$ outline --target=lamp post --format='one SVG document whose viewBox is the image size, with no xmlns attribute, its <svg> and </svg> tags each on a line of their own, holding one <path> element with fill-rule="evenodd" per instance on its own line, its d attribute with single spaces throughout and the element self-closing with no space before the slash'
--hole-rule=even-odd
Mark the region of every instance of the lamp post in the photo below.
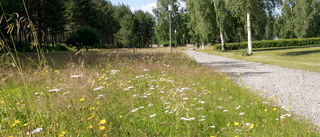
<svg viewBox="0 0 320 137">
<path fill-rule="evenodd" d="M 172 39 L 171 25 L 171 16 L 172 6 L 170 3 L 168 6 L 169 16 L 170 31 L 169 29 L 170 32 L 170 43 L 171 53 L 172 51 L 172 41 L 171 37 Z"/>
<path fill-rule="evenodd" d="M 177 44 L 176 37 L 176 29 L 175 31 L 175 49 Z"/>
<path fill-rule="evenodd" d="M 184 34 L 183 36 L 183 47 L 184 45 Z"/>
</svg>

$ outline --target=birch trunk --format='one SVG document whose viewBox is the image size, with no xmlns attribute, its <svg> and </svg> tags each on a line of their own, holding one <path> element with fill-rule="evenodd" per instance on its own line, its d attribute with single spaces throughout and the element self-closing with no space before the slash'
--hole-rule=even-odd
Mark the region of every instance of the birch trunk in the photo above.
<svg viewBox="0 0 320 137">
<path fill-rule="evenodd" d="M 202 40 L 202 49 L 204 49 L 204 42 Z"/>
<path fill-rule="evenodd" d="M 252 53 L 252 40 L 251 27 L 251 23 L 250 14 L 251 13 L 247 12 L 247 22 L 248 36 L 248 54 L 251 55 Z"/>
<path fill-rule="evenodd" d="M 220 32 L 221 42 L 222 48 L 221 46 L 222 49 L 220 50 L 225 51 L 225 43 L 223 31 L 221 27 L 220 28 Z"/>
</svg>

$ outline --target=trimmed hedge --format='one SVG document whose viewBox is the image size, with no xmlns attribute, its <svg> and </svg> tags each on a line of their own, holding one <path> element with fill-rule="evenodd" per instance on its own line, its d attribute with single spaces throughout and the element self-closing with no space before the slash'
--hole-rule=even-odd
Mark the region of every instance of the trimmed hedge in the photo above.
<svg viewBox="0 0 320 137">
<path fill-rule="evenodd" d="M 279 47 L 284 47 L 297 46 L 316 45 L 320 44 L 320 38 L 305 38 L 301 39 L 293 39 L 275 40 L 257 41 L 253 41 L 252 44 L 253 48 L 260 48 Z M 248 42 L 244 42 L 240 43 L 227 43 L 226 46 L 226 50 L 235 50 L 244 49 L 248 47 Z M 213 46 L 215 50 L 221 50 L 221 44 L 215 44 Z"/>
</svg>

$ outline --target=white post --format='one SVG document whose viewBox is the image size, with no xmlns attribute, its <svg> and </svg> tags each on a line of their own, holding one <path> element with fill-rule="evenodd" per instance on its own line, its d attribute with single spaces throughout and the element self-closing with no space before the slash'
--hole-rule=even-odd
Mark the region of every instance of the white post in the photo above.
<svg viewBox="0 0 320 137">
<path fill-rule="evenodd" d="M 175 49 L 177 44 L 176 37 L 176 29 L 175 31 Z"/>
</svg>

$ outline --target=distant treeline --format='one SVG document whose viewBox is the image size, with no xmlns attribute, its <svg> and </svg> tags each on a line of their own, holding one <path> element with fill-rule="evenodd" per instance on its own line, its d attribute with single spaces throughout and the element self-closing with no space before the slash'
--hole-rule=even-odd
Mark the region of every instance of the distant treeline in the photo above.
<svg viewBox="0 0 320 137">
<path fill-rule="evenodd" d="M 26 19 L 24 21 L 22 17 L 27 18 L 27 13 L 28 13 L 32 23 L 34 25 L 38 38 L 38 42 L 43 47 L 47 47 L 50 45 L 54 46 L 56 42 L 65 42 L 71 35 L 75 33 L 77 29 L 83 26 L 89 26 L 98 32 L 100 46 L 125 47 L 134 42 L 136 46 L 147 47 L 151 45 L 151 39 L 154 34 L 153 28 L 155 24 L 154 18 L 150 13 L 139 10 L 132 12 L 129 6 L 123 4 L 113 5 L 110 1 L 102 0 L 24 0 L 27 11 L 25 11 L 23 0 L 0 0 L 2 6 L 4 10 L 7 19 L 11 19 L 7 23 L 2 15 L 3 19 L 1 22 L 1 32 L 3 33 L 6 40 L 12 41 L 7 33 L 8 29 L 7 26 L 13 25 L 14 29 L 12 32 L 14 40 L 20 43 L 29 44 L 33 42 L 30 36 L 31 31 L 30 26 L 30 22 Z"/>
<path fill-rule="evenodd" d="M 236 42 L 253 41 L 279 39 L 320 37 L 320 0 L 203 0 L 199 1 L 193 0 L 183 0 L 186 4 L 186 8 L 182 7 L 182 2 L 178 0 L 158 0 L 157 5 L 153 10 L 154 15 L 140 10 L 132 12 L 129 6 L 120 3 L 116 5 L 107 0 L 24 0 L 28 12 L 31 20 L 34 25 L 38 37 L 38 41 L 42 46 L 53 45 L 57 42 L 64 42 L 80 28 L 87 25 L 98 33 L 99 41 L 99 46 L 124 47 L 132 46 L 134 42 L 136 47 L 148 47 L 153 43 L 166 45 L 169 41 L 169 12 L 172 17 L 172 40 L 179 45 L 186 43 L 231 43 Z M 24 8 L 23 0 L 0 0 L 2 6 L 6 13 L 6 17 L 13 19 L 8 22 L 3 19 L 0 27 L 1 31 L 4 35 L 5 39 L 10 40 L 10 38 L 7 34 L 9 23 L 14 24 L 13 35 L 14 40 L 26 44 L 33 42 L 29 36 L 30 32 L 28 20 L 23 21 L 18 19 L 22 17 L 28 17 Z M 172 11 L 168 11 L 168 4 L 172 5 Z"/>
</svg>

